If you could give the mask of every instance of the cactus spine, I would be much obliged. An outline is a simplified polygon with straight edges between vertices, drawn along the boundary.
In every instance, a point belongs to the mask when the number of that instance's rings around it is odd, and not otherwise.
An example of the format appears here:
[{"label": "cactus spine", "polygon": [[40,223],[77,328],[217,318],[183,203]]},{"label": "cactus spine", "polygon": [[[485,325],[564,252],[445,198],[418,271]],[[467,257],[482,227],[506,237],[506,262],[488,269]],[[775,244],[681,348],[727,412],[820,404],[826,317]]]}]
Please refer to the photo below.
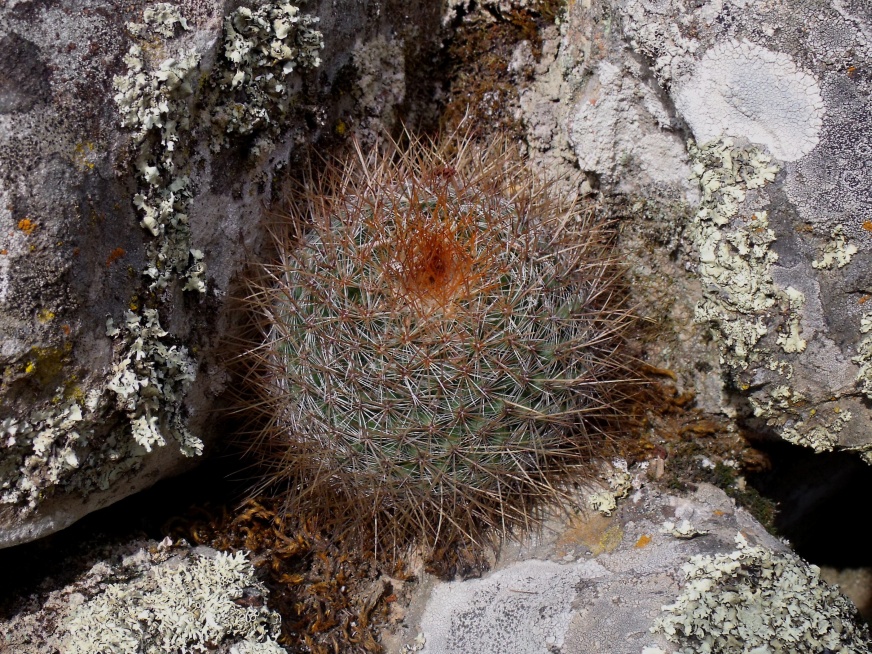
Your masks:
[{"label": "cactus spine", "polygon": [[275,231],[279,254],[249,298],[263,322],[264,342],[249,351],[260,396],[257,407],[267,417],[254,446],[272,481],[284,490],[288,510],[315,513],[346,530],[374,527],[380,542],[405,543],[410,535],[436,544],[503,533],[538,516],[541,506],[558,497],[567,484],[591,475],[593,461],[613,453],[615,398],[625,374],[617,351],[627,318],[617,287],[617,268],[608,254],[609,232],[580,212],[575,201],[555,197],[546,181],[531,173],[515,149],[499,139],[485,148],[462,136],[437,145],[411,138],[409,146],[364,154],[359,147],[351,161],[332,164],[320,183],[310,180]]}]

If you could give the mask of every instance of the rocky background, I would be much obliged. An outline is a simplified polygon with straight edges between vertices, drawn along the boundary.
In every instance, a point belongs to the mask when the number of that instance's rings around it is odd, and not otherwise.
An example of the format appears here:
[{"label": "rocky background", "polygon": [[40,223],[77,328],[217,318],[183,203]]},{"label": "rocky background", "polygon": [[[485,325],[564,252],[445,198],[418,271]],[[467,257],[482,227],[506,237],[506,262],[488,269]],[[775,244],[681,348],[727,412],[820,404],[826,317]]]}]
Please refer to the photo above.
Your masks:
[{"label": "rocky background", "polygon": [[[10,547],[9,562],[61,556],[19,545],[65,528],[85,515],[195,466],[228,443],[226,355],[234,324],[233,303],[245,265],[262,257],[264,209],[281,205],[284,179],[308,160],[311,149],[341,152],[353,134],[369,145],[402,123],[427,134],[469,123],[484,135],[499,130],[522,141],[532,164],[566,180],[604,220],[617,220],[633,300],[646,326],[635,341],[643,373],[662,383],[631,462],[648,460],[644,484],[659,484],[670,498],[701,480],[716,481],[766,523],[772,509],[746,481],[785,460],[805,460],[781,442],[823,453],[781,483],[759,483],[795,524],[821,507],[819,498],[862,480],[871,457],[872,335],[870,244],[872,233],[870,86],[872,82],[872,11],[863,0],[648,0],[449,0],[443,4],[337,0],[301,4],[191,0],[175,3],[8,1],[0,9],[0,467],[0,546]],[[164,503],[162,518],[149,506],[148,541],[124,540],[109,553],[90,540],[79,575],[29,578],[6,601],[10,651],[49,651],[50,624],[75,624],[80,636],[112,598],[137,597],[159,616],[153,580],[185,575],[210,587],[217,574],[227,594],[216,633],[195,629],[167,641],[160,619],[153,619],[156,652],[207,641],[230,651],[279,651],[291,631],[331,634],[326,617],[279,627],[272,608],[281,597],[239,555],[217,555],[214,549],[249,550],[255,567],[277,558],[271,531],[225,520],[217,508],[170,531],[154,525],[189,509]],[[427,592],[423,569],[376,571],[360,561],[360,581],[335,596],[346,643],[375,652],[360,623],[382,621],[410,629],[389,651],[456,651],[437,609],[418,626],[395,607]],[[680,638],[629,639],[625,645],[591,645],[564,607],[567,595],[559,597],[543,641],[517,645],[517,651],[678,651]],[[655,609],[678,598],[681,563],[693,555],[737,552],[728,527],[710,549],[695,547],[706,534],[675,538],[681,553],[660,567],[640,568],[663,577],[648,614],[640,608],[628,624],[643,631],[658,620]],[[282,574],[306,576],[306,589],[343,570],[311,563],[341,553],[302,529],[295,554],[310,562]],[[483,562],[455,553],[457,561],[435,572],[474,573]],[[575,563],[553,574],[577,581],[605,575]],[[847,578],[860,604],[870,588],[861,573]],[[639,531],[620,527],[620,550],[631,551]],[[102,529],[98,512],[78,536],[81,542]],[[320,652],[330,641],[311,635],[298,646]],[[844,523],[833,537],[844,550],[854,536]],[[199,500],[233,504],[223,488]],[[697,515],[732,510],[723,497]],[[57,606],[82,607],[59,618]]]}]

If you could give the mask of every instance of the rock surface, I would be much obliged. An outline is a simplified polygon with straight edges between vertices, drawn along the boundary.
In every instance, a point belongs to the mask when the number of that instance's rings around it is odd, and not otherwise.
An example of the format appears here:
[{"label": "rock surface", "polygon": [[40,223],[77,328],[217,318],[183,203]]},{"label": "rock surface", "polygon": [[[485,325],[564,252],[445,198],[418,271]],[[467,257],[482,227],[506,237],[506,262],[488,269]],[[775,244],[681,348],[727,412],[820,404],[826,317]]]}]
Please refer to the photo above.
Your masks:
[{"label": "rock surface", "polygon": [[[614,516],[576,515],[553,520],[539,538],[504,548],[496,568],[479,579],[425,584],[406,615],[404,632],[386,636],[387,652],[457,653],[502,651],[523,654],[591,653],[628,654],[706,651],[702,643],[718,644],[711,652],[742,652],[744,645],[796,652],[843,651],[868,652],[868,633],[856,621],[854,606],[819,579],[818,569],[800,560],[717,488],[703,484],[691,496],[677,497],[644,485],[620,505]],[[840,635],[831,625],[843,620]]]},{"label": "rock surface", "polygon": [[215,400],[226,384],[226,352],[217,349],[229,331],[228,300],[245,259],[258,248],[264,206],[281,193],[279,178],[301,144],[357,127],[364,138],[391,121],[407,90],[405,64],[420,59],[439,23],[438,6],[382,12],[380,2],[326,2],[301,9],[292,4],[255,2],[236,7],[212,0],[149,4],[84,0],[64,4],[11,0],[0,7],[0,87],[0,499],[0,548],[63,528],[85,514],[194,464],[214,437]]},{"label": "rock surface", "polygon": [[872,460],[869,421],[872,316],[865,307],[872,288],[872,198],[869,181],[872,21],[868,3],[858,1],[810,0],[750,4],[740,0],[597,0],[571,3],[558,29],[552,33],[520,102],[534,159],[551,168],[577,165],[588,174],[590,187],[635,198],[623,219],[640,306],[664,327],[654,358],[679,373],[686,387],[696,389],[701,406],[736,411],[758,427],[819,451],[837,448],[859,451]]},{"label": "rock surface", "polygon": [[0,626],[0,650],[25,654],[127,652],[167,652],[205,650],[243,654],[280,654],[285,651],[276,641],[279,634],[280,616],[265,606],[268,593],[258,579],[244,552],[222,553],[203,547],[192,549],[182,544],[150,542],[118,547],[114,554],[99,562],[77,580],[38,599]]}]

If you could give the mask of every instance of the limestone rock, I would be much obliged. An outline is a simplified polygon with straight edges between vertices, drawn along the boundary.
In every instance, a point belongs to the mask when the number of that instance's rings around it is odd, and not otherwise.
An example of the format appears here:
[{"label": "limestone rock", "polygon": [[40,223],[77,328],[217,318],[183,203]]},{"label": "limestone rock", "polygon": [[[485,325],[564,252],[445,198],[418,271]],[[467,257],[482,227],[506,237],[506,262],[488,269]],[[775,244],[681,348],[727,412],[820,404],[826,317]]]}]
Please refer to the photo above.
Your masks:
[{"label": "limestone rock", "polygon": [[717,488],[702,484],[691,496],[678,497],[644,486],[620,504],[614,517],[573,515],[552,521],[538,538],[504,549],[496,568],[479,579],[429,583],[414,601],[403,632],[387,640],[389,652],[455,653],[497,651],[518,654],[644,654],[710,651],[743,653],[743,645],[765,648],[758,651],[820,652],[829,647],[831,651],[869,651],[868,635],[850,601],[819,579],[819,569],[804,563]]},{"label": "limestone rock", "polygon": [[[92,0],[62,4],[12,0],[0,6],[0,134],[0,526],[0,548],[63,528],[83,515],[193,465],[215,436],[216,398],[226,385],[226,352],[218,350],[231,324],[226,309],[245,258],[258,251],[263,207],[282,192],[277,181],[300,147],[324,134],[342,135],[355,126],[371,134],[394,121],[394,107],[405,100],[404,64],[422,57],[439,24],[438,7],[424,7],[385,17],[377,3],[331,2],[307,6],[258,0],[229,9],[216,0],[110,5]],[[377,75],[386,60],[395,68],[390,78]]]},{"label": "limestone rock", "polygon": [[[836,448],[859,451],[871,462],[872,316],[865,303],[872,297],[872,196],[870,190],[870,104],[872,100],[872,13],[862,1],[813,0],[748,3],[741,0],[604,0],[571,4],[541,63],[522,103],[533,152],[544,165],[566,165],[574,160],[609,193],[630,194],[634,208],[621,217],[630,235],[624,242],[636,253],[629,263],[641,304],[665,329],[656,357],[699,392],[702,406],[737,414],[787,440],[822,451]],[[694,314],[697,328],[687,325],[689,314]],[[714,337],[715,350],[706,343],[707,333]]]}]

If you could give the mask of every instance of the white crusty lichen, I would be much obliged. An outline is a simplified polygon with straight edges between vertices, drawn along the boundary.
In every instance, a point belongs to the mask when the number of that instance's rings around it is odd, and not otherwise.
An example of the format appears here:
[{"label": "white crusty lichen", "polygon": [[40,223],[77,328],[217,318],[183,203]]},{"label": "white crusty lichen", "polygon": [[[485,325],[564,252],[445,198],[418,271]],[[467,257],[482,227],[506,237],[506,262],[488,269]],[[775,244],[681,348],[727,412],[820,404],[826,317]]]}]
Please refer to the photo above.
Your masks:
[{"label": "white crusty lichen", "polygon": [[69,654],[145,654],[203,652],[211,651],[226,641],[237,642],[232,646],[240,654],[278,654],[284,651],[275,641],[279,634],[280,617],[260,602],[244,601],[249,596],[266,597],[267,591],[255,577],[255,571],[243,552],[205,554],[196,551],[186,558],[174,557],[155,566],[130,581],[104,584],[99,592],[74,609],[68,610],[58,627],[63,651]]},{"label": "white crusty lichen", "polygon": [[841,225],[837,225],[831,232],[831,240],[825,244],[819,259],[815,259],[812,263],[813,268],[828,270],[834,267],[841,268],[847,265],[858,251],[857,246],[848,242],[847,238]]},{"label": "white crusty lichen", "polygon": [[685,581],[681,593],[673,604],[665,606],[651,631],[664,635],[678,646],[678,654],[818,654],[825,651],[844,654],[869,654],[868,629],[860,624],[855,607],[833,587],[821,581],[818,567],[806,563],[794,554],[776,552],[757,546],[751,547],[741,533],[737,537],[738,548],[729,554],[693,556],[683,567]]},{"label": "white crusty lichen", "polygon": [[731,40],[718,43],[708,49],[683,78],[674,82],[673,91],[676,107],[690,126],[697,140],[704,142],[724,137],[744,137],[752,142],[766,146],[775,157],[783,161],[795,161],[812,150],[818,143],[824,115],[824,103],[819,85],[815,77],[799,69],[789,55],[769,50],[747,40]]},{"label": "white crusty lichen", "polygon": [[217,74],[218,100],[213,111],[213,121],[217,130],[212,147],[215,151],[228,144],[227,136],[235,133],[244,135],[258,132],[263,133],[253,149],[255,156],[271,144],[271,129],[289,109],[290,93],[288,76],[292,73],[317,68],[321,62],[319,54],[323,46],[323,34],[312,27],[320,20],[316,17],[301,14],[299,8],[287,3],[275,3],[252,9],[242,6],[226,17],[224,24],[223,62]]}]

